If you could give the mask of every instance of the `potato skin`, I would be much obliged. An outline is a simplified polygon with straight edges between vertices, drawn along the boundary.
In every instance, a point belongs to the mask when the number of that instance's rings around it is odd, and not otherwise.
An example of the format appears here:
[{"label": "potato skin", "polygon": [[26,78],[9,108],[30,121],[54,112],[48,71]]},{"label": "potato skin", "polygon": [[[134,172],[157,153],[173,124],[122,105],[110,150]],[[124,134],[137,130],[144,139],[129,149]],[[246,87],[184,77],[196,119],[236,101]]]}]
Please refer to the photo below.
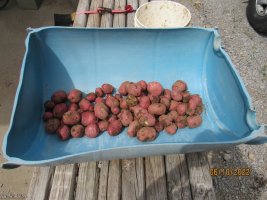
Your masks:
[{"label": "potato skin", "polygon": [[50,100],[46,100],[48,101],[45,101],[44,106],[45,110],[48,111],[52,111],[55,105],[56,104],[52,101]]},{"label": "potato skin", "polygon": [[175,121],[176,122],[176,126],[179,128],[185,128],[187,125],[187,116],[178,116]]},{"label": "potato skin", "polygon": [[108,126],[107,131],[110,136],[115,136],[119,134],[122,130],[123,127],[121,121],[119,120],[114,120],[113,122],[112,120]]},{"label": "potato skin", "polygon": [[168,115],[164,115],[166,114],[162,115],[161,115],[158,120],[159,120],[159,122],[164,126],[162,127],[166,127],[170,125],[171,125],[172,121],[172,117]]},{"label": "potato skin", "polygon": [[68,98],[71,103],[77,103],[81,100],[82,96],[82,92],[81,91],[77,89],[75,89],[71,90],[68,94]]},{"label": "potato skin", "polygon": [[109,110],[107,106],[103,103],[96,103],[94,107],[94,112],[96,117],[102,120],[105,120],[107,118],[109,114]]},{"label": "potato skin", "polygon": [[147,85],[146,81],[142,80],[140,82],[139,80],[136,84],[140,85],[140,86],[142,90],[142,91],[146,91],[147,89]]},{"label": "potato skin", "polygon": [[147,85],[147,91],[153,96],[160,96],[163,90],[163,88],[161,84],[159,82],[153,81],[154,82],[149,82]]},{"label": "potato skin", "polygon": [[180,103],[181,102],[177,102],[177,101],[172,100],[171,99],[170,104],[169,110],[172,111],[172,110],[177,111],[177,108]]},{"label": "potato skin", "polygon": [[88,93],[88,95],[86,97],[87,100],[91,102],[94,102],[97,96],[96,95],[94,92],[92,92]]},{"label": "potato skin", "polygon": [[141,127],[141,126],[137,120],[133,121],[129,124],[129,126],[127,132],[127,134],[131,137],[136,137],[137,132]]},{"label": "potato skin", "polygon": [[120,86],[118,90],[121,95],[126,96],[127,94],[127,86],[129,83],[129,81],[124,81],[126,82],[123,82]]},{"label": "potato skin", "polygon": [[60,122],[59,119],[55,118],[50,118],[52,119],[48,119],[48,120],[45,124],[45,131],[48,133],[55,133],[59,127],[60,126]]},{"label": "potato skin", "polygon": [[172,123],[172,124],[166,127],[164,128],[166,129],[164,129],[167,133],[172,135],[176,133],[177,129],[177,127],[175,123]]},{"label": "potato skin", "polygon": [[188,116],[187,119],[187,124],[189,128],[195,128],[201,125],[202,121],[202,117],[199,115],[196,115],[192,116]]},{"label": "potato skin", "polygon": [[102,120],[98,122],[98,126],[100,131],[103,132],[107,130],[109,123],[109,122],[105,120]]},{"label": "potato skin", "polygon": [[133,116],[131,112],[129,110],[123,109],[118,116],[120,120],[124,127],[125,126],[129,126],[129,125],[133,120]]},{"label": "potato skin", "polygon": [[179,114],[175,111],[171,111],[168,113],[168,117],[169,115],[173,122],[174,121],[177,119],[178,115]]},{"label": "potato skin", "polygon": [[187,90],[187,85],[184,81],[180,80],[177,80],[172,86],[172,90],[175,91],[182,92],[186,90]]},{"label": "potato skin", "polygon": [[169,100],[171,100],[171,90],[167,89],[164,89],[164,97],[165,97]]},{"label": "potato skin", "polygon": [[142,108],[147,109],[149,108],[147,107],[149,107],[151,103],[149,97],[147,96],[141,96],[139,100],[139,104]]},{"label": "potato skin", "polygon": [[155,128],[158,133],[161,132],[164,128],[162,124],[163,123],[161,123],[158,121],[157,121],[154,128]]},{"label": "potato skin", "polygon": [[106,100],[105,102],[108,107],[110,108],[115,107],[119,107],[120,103],[119,104],[119,100],[117,100],[114,96],[110,95],[107,95]]},{"label": "potato skin", "polygon": [[139,129],[137,133],[137,136],[138,140],[143,141],[150,141],[155,140],[157,136],[157,132],[156,132],[155,128],[151,127],[144,127],[140,129]]},{"label": "potato skin", "polygon": [[120,108],[123,109],[127,109],[128,107],[126,100],[127,99],[122,98],[120,101]]},{"label": "potato skin", "polygon": [[51,99],[55,104],[64,103],[67,99],[67,95],[65,91],[61,90],[59,91],[57,91],[52,94]]},{"label": "potato skin", "polygon": [[90,109],[91,105],[90,101],[89,101],[86,99],[82,99],[79,103],[80,110],[81,109],[84,111],[88,111]]},{"label": "potato skin", "polygon": [[97,97],[101,97],[105,95],[104,94],[103,90],[99,87],[95,89],[95,93]]},{"label": "potato skin", "polygon": [[68,107],[66,103],[58,103],[60,104],[56,104],[53,110],[53,113],[54,117],[61,119],[64,113],[68,111]]},{"label": "potato skin", "polygon": [[166,106],[164,104],[160,103],[153,103],[155,104],[151,104],[148,108],[148,112],[151,114],[156,115],[161,115],[165,113],[166,111]]},{"label": "potato skin", "polygon": [[76,111],[68,111],[63,115],[62,119],[64,123],[64,124],[69,125],[75,125],[79,123],[81,118],[79,113]]},{"label": "potato skin", "polygon": [[97,119],[93,112],[92,112],[86,111],[88,112],[83,112],[81,115],[81,124],[84,126],[88,126],[89,124],[93,124],[97,123]]},{"label": "potato skin", "polygon": [[94,138],[98,136],[100,132],[99,127],[98,128],[97,124],[89,124],[85,129],[85,135],[90,138]]},{"label": "potato skin", "polygon": [[85,129],[82,125],[78,124],[71,127],[71,136],[74,138],[78,138],[83,136],[85,131]]},{"label": "potato skin", "polygon": [[163,96],[160,96],[160,103],[164,104],[165,105],[168,110],[170,106],[170,101],[167,97]]},{"label": "potato skin", "polygon": [[63,125],[59,127],[57,131],[57,133],[61,140],[65,140],[69,139],[71,134],[70,132],[70,128],[66,125]]},{"label": "potato skin", "polygon": [[78,104],[74,103],[71,103],[68,108],[68,111],[77,111],[79,108]]},{"label": "potato skin", "polygon": [[101,86],[102,91],[106,94],[112,94],[114,90],[114,87],[110,84],[106,83]]},{"label": "potato skin", "polygon": [[172,91],[171,94],[172,99],[176,101],[182,101],[183,97],[181,93],[181,92],[176,91]]},{"label": "potato skin", "polygon": [[178,105],[177,106],[177,111],[178,115],[180,115],[181,116],[186,114],[187,108],[187,103],[182,103]]},{"label": "potato skin", "polygon": [[140,116],[137,116],[138,118],[139,123],[143,126],[149,126],[147,127],[155,126],[156,122],[156,120],[155,116],[149,113],[140,113]]},{"label": "potato skin", "polygon": [[53,113],[51,112],[45,112],[43,115],[43,121],[47,121],[52,118],[53,118]]},{"label": "potato skin", "polygon": [[130,95],[132,95],[136,97],[140,96],[142,92],[142,89],[140,85],[138,84],[132,83],[128,83],[127,86],[127,93]]}]

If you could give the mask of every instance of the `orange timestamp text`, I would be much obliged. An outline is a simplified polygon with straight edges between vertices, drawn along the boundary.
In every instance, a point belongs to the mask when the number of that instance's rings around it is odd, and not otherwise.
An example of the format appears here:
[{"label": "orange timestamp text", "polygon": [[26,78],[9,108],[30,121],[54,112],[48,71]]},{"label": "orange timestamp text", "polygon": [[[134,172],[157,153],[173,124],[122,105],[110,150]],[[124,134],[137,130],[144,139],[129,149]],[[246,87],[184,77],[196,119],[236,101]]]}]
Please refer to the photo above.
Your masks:
[{"label": "orange timestamp text", "polygon": [[250,176],[251,174],[251,168],[211,168],[210,171],[210,175],[213,176]]}]

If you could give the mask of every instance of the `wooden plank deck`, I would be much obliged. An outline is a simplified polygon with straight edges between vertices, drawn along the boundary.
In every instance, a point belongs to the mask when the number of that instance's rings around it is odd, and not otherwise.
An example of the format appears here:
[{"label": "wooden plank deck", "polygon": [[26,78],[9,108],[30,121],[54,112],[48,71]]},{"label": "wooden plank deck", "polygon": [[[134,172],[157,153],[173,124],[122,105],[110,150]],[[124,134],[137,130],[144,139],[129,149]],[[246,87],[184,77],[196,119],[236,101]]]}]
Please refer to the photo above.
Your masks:
[{"label": "wooden plank deck", "polygon": [[[186,155],[181,154],[162,156],[156,156],[143,158],[103,161],[74,164],[51,167],[36,167],[32,178],[27,197],[28,200],[68,200],[72,199],[79,200],[117,200],[121,199],[126,200],[163,200],[167,199],[172,200],[189,200],[193,199],[202,200],[216,200],[211,177],[209,173],[209,167],[205,153],[191,153]],[[75,18],[74,26],[79,27],[134,27],[134,13],[124,14],[111,14],[107,13],[102,15],[97,14],[91,15],[80,14]],[[135,10],[144,3],[148,2],[148,0],[80,0],[78,6],[77,11],[92,10],[102,6],[115,9],[123,9],[126,4],[131,4]]]}]

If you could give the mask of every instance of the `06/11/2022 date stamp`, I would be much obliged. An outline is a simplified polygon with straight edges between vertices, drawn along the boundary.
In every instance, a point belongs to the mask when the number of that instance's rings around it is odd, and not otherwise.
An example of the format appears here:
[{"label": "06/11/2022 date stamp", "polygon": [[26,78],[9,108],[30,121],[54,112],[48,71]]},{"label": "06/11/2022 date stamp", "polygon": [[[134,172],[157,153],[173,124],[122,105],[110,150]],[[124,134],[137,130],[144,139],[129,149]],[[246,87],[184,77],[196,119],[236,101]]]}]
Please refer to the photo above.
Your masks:
[{"label": "06/11/2022 date stamp", "polygon": [[211,168],[210,171],[210,175],[213,176],[250,176],[251,174],[251,168]]}]

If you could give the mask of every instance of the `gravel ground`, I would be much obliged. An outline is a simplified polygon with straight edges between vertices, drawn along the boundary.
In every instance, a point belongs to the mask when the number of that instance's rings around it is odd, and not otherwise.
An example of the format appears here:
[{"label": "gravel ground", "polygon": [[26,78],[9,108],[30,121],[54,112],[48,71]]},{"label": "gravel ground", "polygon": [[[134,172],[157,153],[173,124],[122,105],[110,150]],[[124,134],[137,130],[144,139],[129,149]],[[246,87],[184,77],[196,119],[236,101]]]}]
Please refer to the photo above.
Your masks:
[{"label": "gravel ground", "polygon": [[[194,0],[188,1],[184,0],[180,2],[188,7],[192,13],[192,20],[191,25],[195,26],[218,27],[222,38],[222,45],[230,56],[244,82],[252,99],[253,105],[257,113],[257,121],[261,124],[267,124],[267,45],[267,38],[256,33],[249,25],[246,18],[246,9],[247,3],[244,3],[244,0],[226,0],[222,1],[216,0]],[[241,145],[225,150],[220,150],[209,152],[208,155],[211,167],[218,168],[228,168],[232,169],[241,168],[251,168],[251,176],[235,176],[213,177],[216,192],[216,196],[218,200],[225,199],[229,200],[236,199],[241,199],[248,200],[253,199],[267,200],[267,145],[259,145],[255,146],[245,145]]]}]

